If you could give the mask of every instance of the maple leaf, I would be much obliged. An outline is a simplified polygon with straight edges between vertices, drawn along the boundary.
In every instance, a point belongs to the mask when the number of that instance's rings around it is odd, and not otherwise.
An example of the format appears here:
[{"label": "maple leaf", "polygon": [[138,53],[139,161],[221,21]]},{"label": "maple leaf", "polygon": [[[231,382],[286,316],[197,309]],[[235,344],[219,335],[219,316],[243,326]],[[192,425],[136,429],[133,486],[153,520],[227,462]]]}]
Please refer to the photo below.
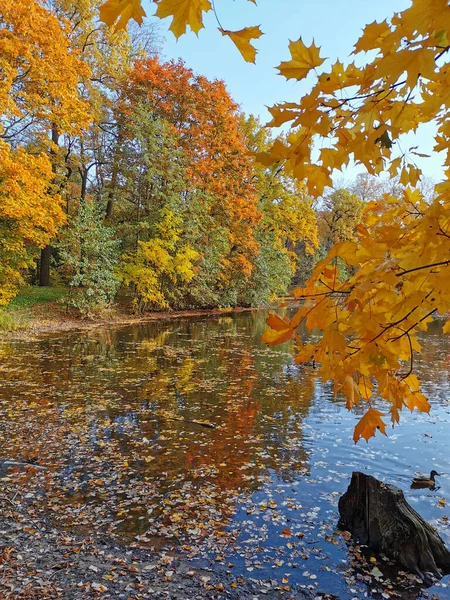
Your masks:
[{"label": "maple leaf", "polygon": [[269,345],[275,346],[283,343],[290,340],[293,336],[293,329],[287,328],[288,329],[281,330],[267,329],[262,336],[262,341]]},{"label": "maple leaf", "polygon": [[291,339],[294,335],[295,323],[293,324],[288,318],[279,316],[274,313],[270,313],[266,321],[269,328],[263,333],[262,340],[269,345],[278,345]]},{"label": "maple leaf", "polygon": [[174,34],[178,38],[185,33],[188,24],[192,31],[197,34],[203,27],[203,12],[209,12],[212,8],[211,3],[207,0],[157,0],[157,9],[155,16],[160,18],[173,17],[170,29]]},{"label": "maple leaf", "polygon": [[386,426],[382,419],[383,413],[371,407],[360,420],[356,426],[354,432],[353,439],[356,444],[362,436],[368,442],[369,439],[375,435],[375,430],[379,429],[382,433],[386,435],[385,430]]},{"label": "maple leaf", "polygon": [[299,81],[306,77],[311,70],[321,65],[325,59],[319,57],[319,48],[316,47],[313,42],[311,46],[307,47],[300,38],[298,41],[290,41],[289,48],[291,55],[291,60],[283,62],[277,67],[281,75],[289,79],[293,78]]},{"label": "maple leaf", "polygon": [[290,320],[285,317],[281,317],[274,313],[269,313],[269,314],[266,320],[267,325],[272,329],[279,331],[289,328],[291,324]]},{"label": "maple leaf", "polygon": [[407,85],[412,88],[416,85],[419,76],[432,80],[435,78],[435,54],[433,50],[426,48],[422,48],[414,50],[404,50],[386,55],[376,61],[376,72],[377,76],[392,84],[396,83],[400,76],[406,71],[407,75]]},{"label": "maple leaf", "polygon": [[381,23],[374,22],[365,26],[363,34],[355,44],[353,54],[363,51],[368,51],[373,49],[379,47],[380,41],[390,33],[390,29],[386,19]]},{"label": "maple leaf", "polygon": [[115,30],[125,29],[128,23],[133,18],[137,23],[142,24],[143,18],[147,15],[141,5],[141,0],[108,0],[104,4],[100,6],[100,20],[112,27],[116,22]]},{"label": "maple leaf", "polygon": [[349,375],[346,375],[343,385],[343,389],[347,399],[346,407],[349,409],[358,404],[361,396],[360,391],[353,377]]},{"label": "maple leaf", "polygon": [[271,166],[280,162],[285,159],[286,155],[287,147],[281,140],[278,139],[277,138],[268,152],[260,152],[255,154],[255,160],[259,163],[264,166]]},{"label": "maple leaf", "polygon": [[257,51],[250,42],[250,40],[259,38],[263,34],[259,26],[253,26],[244,28],[238,31],[230,31],[219,28],[219,31],[225,36],[229,36],[241,53],[245,61],[248,62],[255,63]]}]

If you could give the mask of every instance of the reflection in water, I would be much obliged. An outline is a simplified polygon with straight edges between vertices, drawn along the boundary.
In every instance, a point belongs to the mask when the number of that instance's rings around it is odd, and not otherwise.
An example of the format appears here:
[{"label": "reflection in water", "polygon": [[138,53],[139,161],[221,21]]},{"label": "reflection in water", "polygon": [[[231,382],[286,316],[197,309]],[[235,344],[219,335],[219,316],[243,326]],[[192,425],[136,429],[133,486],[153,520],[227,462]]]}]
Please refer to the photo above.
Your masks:
[{"label": "reflection in water", "polygon": [[[357,417],[344,411],[342,400],[333,398],[331,386],[316,379],[314,369],[293,365],[288,347],[268,348],[259,341],[264,328],[264,313],[247,313],[234,316],[194,318],[76,334],[29,343],[23,341],[1,346],[0,432],[3,457],[48,465],[50,471],[33,475],[20,473],[15,476],[23,479],[29,503],[45,501],[56,525],[86,531],[97,529],[126,542],[154,545],[162,539],[183,547],[193,556],[210,555],[254,576],[336,593],[342,598],[383,593],[384,585],[371,582],[366,590],[365,574],[358,573],[358,547],[349,549],[345,539],[335,532],[338,496],[346,489],[352,469],[364,470],[403,488],[409,502],[449,540],[447,510],[438,500],[450,497],[450,474],[441,478],[438,492],[408,490],[414,470],[448,472],[447,458],[449,346],[437,323],[427,335],[427,351],[417,364],[433,403],[432,417],[408,414],[388,438],[378,437],[369,444],[354,446],[350,436]],[[416,597],[416,593],[402,588],[401,597]],[[446,587],[432,588],[442,597],[446,597]],[[385,572],[392,578],[395,592],[396,572]],[[215,429],[203,427],[201,421],[215,424]]]}]

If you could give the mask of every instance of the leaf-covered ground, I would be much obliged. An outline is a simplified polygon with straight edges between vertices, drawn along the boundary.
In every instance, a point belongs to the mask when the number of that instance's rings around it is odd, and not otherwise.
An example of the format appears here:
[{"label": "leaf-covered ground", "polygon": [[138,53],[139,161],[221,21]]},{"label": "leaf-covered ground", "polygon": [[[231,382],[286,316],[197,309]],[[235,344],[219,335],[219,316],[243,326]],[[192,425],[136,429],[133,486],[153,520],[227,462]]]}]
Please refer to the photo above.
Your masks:
[{"label": "leaf-covered ground", "polygon": [[[0,502],[0,591],[4,598],[153,598],[304,598],[384,598],[449,597],[446,578],[428,592],[420,591],[420,581],[354,545],[348,535],[336,530],[338,497],[347,487],[352,470],[361,469],[403,488],[409,502],[449,540],[447,500],[450,496],[447,439],[449,420],[447,366],[448,346],[437,330],[430,335],[426,367],[430,397],[434,398],[433,415],[408,419],[387,438],[378,436],[368,444],[354,446],[351,437],[355,419],[308,370],[293,366],[287,350],[271,350],[259,342],[264,316],[251,313],[232,317],[200,318],[73,334],[30,343],[23,340],[2,344],[0,407]],[[434,468],[442,474],[438,491],[408,490],[412,473]],[[8,459],[32,465],[10,466]]]}]

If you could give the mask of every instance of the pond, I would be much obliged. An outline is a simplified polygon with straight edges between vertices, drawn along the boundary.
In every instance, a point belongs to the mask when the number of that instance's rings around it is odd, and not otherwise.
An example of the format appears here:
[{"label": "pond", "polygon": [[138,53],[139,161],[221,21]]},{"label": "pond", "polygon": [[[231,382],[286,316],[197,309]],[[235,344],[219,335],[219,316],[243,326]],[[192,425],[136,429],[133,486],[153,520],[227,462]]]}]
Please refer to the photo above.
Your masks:
[{"label": "pond", "polygon": [[[149,548],[178,549],[195,562],[208,560],[223,566],[237,576],[263,580],[262,587],[277,587],[286,599],[297,586],[343,598],[434,597],[450,598],[449,577],[422,593],[414,581],[367,554],[337,530],[339,496],[346,490],[353,470],[361,470],[402,488],[408,501],[450,544],[450,477],[448,444],[450,427],[449,342],[437,322],[423,338],[426,349],[415,366],[433,405],[430,415],[404,412],[400,425],[369,442],[352,443],[352,432],[358,416],[347,411],[342,398],[334,399],[331,386],[320,381],[312,368],[294,365],[288,346],[269,348],[259,340],[265,327],[263,311],[156,321],[136,326],[67,334],[50,339],[3,343],[0,347],[1,360],[0,419],[1,460],[35,461],[49,470],[14,474],[23,487],[23,501],[45,507],[55,526],[85,533],[95,530],[120,543]],[[414,472],[429,473],[432,468],[442,474],[437,491],[409,489]]]}]

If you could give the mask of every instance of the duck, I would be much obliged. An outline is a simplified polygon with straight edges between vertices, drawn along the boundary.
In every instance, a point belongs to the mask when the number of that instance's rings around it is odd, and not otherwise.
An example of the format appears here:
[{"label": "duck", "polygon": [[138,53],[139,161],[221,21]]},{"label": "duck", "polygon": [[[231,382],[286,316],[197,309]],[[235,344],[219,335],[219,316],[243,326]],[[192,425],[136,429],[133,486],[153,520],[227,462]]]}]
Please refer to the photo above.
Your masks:
[{"label": "duck", "polygon": [[421,477],[413,478],[411,485],[411,488],[416,489],[420,489],[425,488],[434,489],[436,485],[435,476],[441,476],[436,470],[432,470],[429,478],[425,477]]}]

